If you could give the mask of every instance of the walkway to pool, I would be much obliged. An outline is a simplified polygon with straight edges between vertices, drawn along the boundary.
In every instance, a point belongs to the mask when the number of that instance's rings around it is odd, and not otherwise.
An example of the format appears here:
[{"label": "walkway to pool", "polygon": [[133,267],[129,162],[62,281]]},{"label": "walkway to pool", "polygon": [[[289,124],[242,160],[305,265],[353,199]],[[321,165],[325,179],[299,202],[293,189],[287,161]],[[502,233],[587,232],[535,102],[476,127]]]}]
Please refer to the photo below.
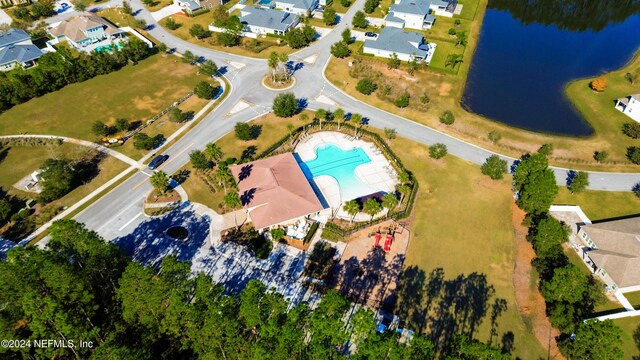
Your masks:
[{"label": "walkway to pool", "polygon": [[[295,151],[302,161],[307,162],[315,160],[317,148],[329,145],[334,145],[343,150],[347,151],[357,148],[362,148],[371,161],[360,165],[354,169],[355,175],[363,184],[357,197],[359,197],[381,192],[386,193],[395,191],[395,187],[397,183],[397,174],[389,162],[379,149],[372,143],[361,140],[357,140],[350,136],[339,132],[325,131],[312,134],[297,145]],[[336,179],[328,175],[322,175],[314,178],[313,180],[322,193],[325,199],[332,208],[340,208],[338,216],[350,217],[346,214],[342,214],[341,204],[354,198],[345,198]]]}]

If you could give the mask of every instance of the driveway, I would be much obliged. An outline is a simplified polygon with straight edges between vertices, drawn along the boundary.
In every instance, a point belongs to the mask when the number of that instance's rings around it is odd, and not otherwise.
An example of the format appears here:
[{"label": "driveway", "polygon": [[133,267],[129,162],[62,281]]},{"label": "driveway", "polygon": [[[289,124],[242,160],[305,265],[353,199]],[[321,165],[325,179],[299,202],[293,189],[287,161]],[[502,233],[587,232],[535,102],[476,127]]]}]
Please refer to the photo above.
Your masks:
[{"label": "driveway", "polygon": [[151,13],[151,16],[155,19],[153,20],[159,21],[164,18],[172,15],[181,12],[181,8],[176,4],[175,3],[173,4],[165,7],[157,11]]}]

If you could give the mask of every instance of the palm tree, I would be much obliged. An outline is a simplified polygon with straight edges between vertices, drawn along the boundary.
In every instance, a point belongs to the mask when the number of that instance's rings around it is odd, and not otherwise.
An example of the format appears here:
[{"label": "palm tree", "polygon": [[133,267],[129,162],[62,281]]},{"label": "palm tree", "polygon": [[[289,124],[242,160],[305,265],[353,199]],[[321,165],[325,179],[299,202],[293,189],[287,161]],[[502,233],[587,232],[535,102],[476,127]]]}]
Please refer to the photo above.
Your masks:
[{"label": "palm tree", "polygon": [[221,149],[217,144],[213,143],[208,143],[204,151],[206,156],[209,160],[217,163],[221,160],[224,154]]},{"label": "palm tree", "polygon": [[405,184],[409,182],[410,180],[410,174],[406,171],[402,171],[398,176],[398,181],[399,179],[400,183]]},{"label": "palm tree", "polygon": [[347,212],[351,217],[351,221],[352,223],[354,219],[356,214],[360,211],[360,207],[356,200],[351,200],[346,202],[343,206],[343,210]]},{"label": "palm tree", "polygon": [[219,164],[214,175],[215,175],[215,178],[219,185],[222,185],[226,195],[227,191],[227,185],[232,181],[233,177],[225,163],[222,167],[221,164]]},{"label": "palm tree", "polygon": [[240,197],[238,193],[234,191],[227,193],[224,198],[225,205],[230,208],[232,209],[239,208],[242,204]]},{"label": "palm tree", "polygon": [[398,186],[397,189],[402,195],[400,201],[401,202],[403,201],[406,195],[410,193],[411,189],[410,185],[402,184]]},{"label": "palm tree", "polygon": [[395,195],[391,193],[388,193],[383,196],[382,201],[382,206],[390,211],[396,207],[398,203],[398,200]]},{"label": "palm tree", "polygon": [[446,59],[445,64],[445,68],[450,66],[453,70],[459,64],[463,62],[463,54],[449,54]]},{"label": "palm tree", "polygon": [[381,207],[380,203],[374,198],[370,198],[364,203],[363,207],[363,211],[372,217],[370,221],[374,220],[373,219],[373,217],[381,211]]},{"label": "palm tree", "polygon": [[325,119],[327,112],[326,110],[322,109],[318,109],[316,112],[314,117],[319,121],[319,128],[321,131],[322,127],[322,123],[323,119]]},{"label": "palm tree", "polygon": [[[355,113],[351,116],[351,120],[355,123],[361,123],[362,119],[362,115],[358,114],[359,113]],[[358,127],[354,125],[354,129],[355,129],[354,133],[354,137],[357,136]]]},{"label": "palm tree", "polygon": [[278,54],[278,68],[279,66],[281,72],[285,77],[286,81],[287,80],[291,77],[286,67],[286,64],[289,60],[288,54],[287,54],[283,52],[283,53]]},{"label": "palm tree", "polygon": [[276,73],[279,63],[279,56],[275,51],[270,54],[268,61],[268,65],[271,70],[272,68],[272,81],[276,82],[275,81]]},{"label": "palm tree", "polygon": [[340,131],[341,124],[344,120],[345,112],[343,109],[339,108],[334,112],[334,118],[337,120],[338,124],[338,128]]},{"label": "palm tree", "polygon": [[463,31],[456,34],[457,38],[456,47],[457,47],[461,46],[466,47],[467,43],[468,43],[468,39],[467,35],[465,31]]}]

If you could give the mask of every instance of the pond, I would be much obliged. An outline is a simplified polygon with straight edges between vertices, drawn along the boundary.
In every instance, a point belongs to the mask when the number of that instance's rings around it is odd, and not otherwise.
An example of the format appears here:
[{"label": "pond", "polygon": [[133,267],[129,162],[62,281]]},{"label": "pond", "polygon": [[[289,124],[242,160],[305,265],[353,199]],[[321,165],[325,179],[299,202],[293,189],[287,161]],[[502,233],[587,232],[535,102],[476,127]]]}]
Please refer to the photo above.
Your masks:
[{"label": "pond", "polygon": [[592,134],[593,130],[567,99],[564,93],[565,84],[574,79],[593,76],[622,67],[640,46],[640,1],[634,0],[625,1],[531,0],[490,0],[483,24],[477,48],[472,62],[462,103],[467,110],[510,125],[536,131],[563,135],[582,136]]}]

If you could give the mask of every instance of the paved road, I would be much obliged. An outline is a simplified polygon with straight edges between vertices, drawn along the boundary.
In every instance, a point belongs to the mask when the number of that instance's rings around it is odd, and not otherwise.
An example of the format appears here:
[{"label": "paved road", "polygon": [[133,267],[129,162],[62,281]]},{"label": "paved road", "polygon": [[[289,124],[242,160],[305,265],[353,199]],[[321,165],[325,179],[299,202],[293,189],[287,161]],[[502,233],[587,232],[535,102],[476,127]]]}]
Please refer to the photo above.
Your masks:
[{"label": "paved road", "polygon": [[[131,0],[137,18],[145,19],[150,26],[149,33],[153,36],[179,52],[190,51],[196,55],[213,60],[226,71],[224,75],[232,85],[224,102],[191,131],[168,149],[160,149],[162,153],[170,155],[170,159],[161,169],[171,174],[188,162],[188,153],[194,149],[203,148],[206,143],[216,140],[232,130],[236,122],[248,120],[269,112],[275,93],[259,85],[260,80],[268,71],[266,61],[220,52],[193,44],[177,38],[158,25],[139,0]],[[447,145],[449,153],[477,164],[482,163],[492,152],[393,114],[388,113],[356,100],[329,83],[324,76],[324,68],[330,59],[329,46],[342,38],[340,33],[347,27],[356,11],[361,8],[366,0],[357,0],[333,31],[310,46],[289,56],[300,68],[295,73],[297,83],[292,90],[297,97],[307,99],[309,109],[342,107],[349,112],[357,112],[370,119],[370,125],[379,128],[388,127],[395,128],[401,136],[426,144],[443,143]],[[150,171],[141,171],[81,213],[75,218],[109,239],[127,234],[144,220],[142,213],[143,200],[152,187],[147,180]],[[592,172],[590,176],[591,189],[629,191],[640,179],[640,174]],[[564,184],[568,169],[553,168],[559,183]],[[248,108],[230,115],[230,111],[241,100],[251,104]],[[71,12],[47,20],[52,23],[75,15]],[[116,6],[122,0],[113,0],[98,7]],[[502,156],[511,162],[515,159]]]}]

